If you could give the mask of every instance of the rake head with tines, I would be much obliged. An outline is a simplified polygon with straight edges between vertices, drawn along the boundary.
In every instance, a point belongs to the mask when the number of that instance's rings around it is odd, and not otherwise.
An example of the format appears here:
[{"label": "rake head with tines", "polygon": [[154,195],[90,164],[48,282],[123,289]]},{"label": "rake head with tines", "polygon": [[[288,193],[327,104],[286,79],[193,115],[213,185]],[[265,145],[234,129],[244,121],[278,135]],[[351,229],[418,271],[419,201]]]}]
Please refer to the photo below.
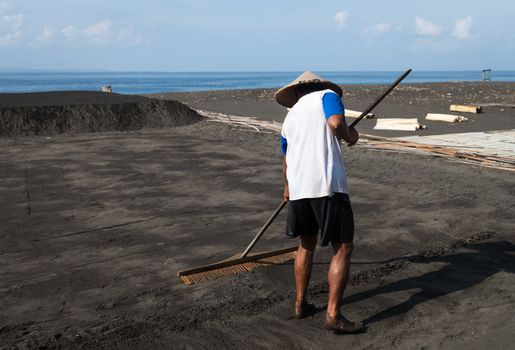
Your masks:
[{"label": "rake head with tines", "polygon": [[297,247],[292,247],[284,249],[248,255],[250,251],[286,204],[284,200],[254,238],[253,240],[242,254],[217,263],[191,269],[180,271],[177,274],[185,284],[193,284],[200,283],[222,277],[253,270],[259,267],[282,264],[295,258]]},{"label": "rake head with tines", "polygon": [[261,253],[240,258],[231,259],[205,266],[177,272],[177,274],[185,284],[195,284],[219,278],[253,270],[260,267],[283,264],[294,259],[297,251],[297,247],[291,247],[289,248]]}]

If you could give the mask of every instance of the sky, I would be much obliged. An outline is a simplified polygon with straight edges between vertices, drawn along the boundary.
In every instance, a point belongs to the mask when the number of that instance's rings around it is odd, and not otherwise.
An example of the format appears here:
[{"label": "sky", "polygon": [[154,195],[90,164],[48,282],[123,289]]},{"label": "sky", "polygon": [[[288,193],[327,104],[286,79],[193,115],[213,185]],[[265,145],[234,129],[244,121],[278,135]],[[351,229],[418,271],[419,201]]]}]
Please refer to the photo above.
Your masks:
[{"label": "sky", "polygon": [[496,70],[515,70],[515,1],[501,0],[436,0],[428,1],[388,0],[306,1],[232,0],[0,0],[0,69],[23,68],[30,69],[144,71],[304,71],[400,71],[410,68],[421,70],[479,70],[487,67]]}]

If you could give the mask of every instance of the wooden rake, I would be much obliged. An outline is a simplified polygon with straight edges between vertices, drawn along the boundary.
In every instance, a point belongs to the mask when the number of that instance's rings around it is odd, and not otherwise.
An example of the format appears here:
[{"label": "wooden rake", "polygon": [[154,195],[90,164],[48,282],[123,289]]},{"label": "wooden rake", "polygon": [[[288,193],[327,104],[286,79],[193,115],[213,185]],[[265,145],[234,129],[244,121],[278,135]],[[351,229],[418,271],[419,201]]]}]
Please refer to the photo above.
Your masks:
[{"label": "wooden rake", "polygon": [[[274,265],[280,264],[294,259],[298,248],[294,247],[278,250],[249,255],[250,251],[283,208],[288,203],[284,200],[254,238],[242,254],[237,255],[223,261],[216,263],[187,270],[179,271],[177,274],[185,284],[193,284],[200,283],[222,277],[253,270],[259,267]],[[361,114],[349,127],[354,127],[364,118],[408,75],[411,73],[412,69],[408,69],[393,83],[370,105]]]},{"label": "wooden rake", "polygon": [[185,283],[189,285],[216,279],[222,277],[253,270],[260,267],[275,265],[281,264],[294,259],[297,251],[297,247],[293,247],[277,250],[253,254],[249,254],[251,250],[282,210],[287,202],[283,201],[268,220],[243,252],[223,261],[211,264],[177,272],[177,276]]}]

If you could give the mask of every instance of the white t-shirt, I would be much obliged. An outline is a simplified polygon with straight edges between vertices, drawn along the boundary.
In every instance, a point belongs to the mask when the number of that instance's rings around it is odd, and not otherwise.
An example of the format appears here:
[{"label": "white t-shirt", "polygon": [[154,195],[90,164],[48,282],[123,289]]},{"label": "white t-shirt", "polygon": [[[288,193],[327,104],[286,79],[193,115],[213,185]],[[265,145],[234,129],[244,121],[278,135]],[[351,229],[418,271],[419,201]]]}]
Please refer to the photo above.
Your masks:
[{"label": "white t-shirt", "polygon": [[286,161],[290,200],[294,200],[306,198],[316,198],[333,195],[335,193],[347,193],[346,173],[339,141],[333,134],[325,118],[322,99],[326,93],[335,93],[331,90],[323,90],[314,92],[301,97],[289,112],[286,117],[283,124],[281,134],[287,141]]}]

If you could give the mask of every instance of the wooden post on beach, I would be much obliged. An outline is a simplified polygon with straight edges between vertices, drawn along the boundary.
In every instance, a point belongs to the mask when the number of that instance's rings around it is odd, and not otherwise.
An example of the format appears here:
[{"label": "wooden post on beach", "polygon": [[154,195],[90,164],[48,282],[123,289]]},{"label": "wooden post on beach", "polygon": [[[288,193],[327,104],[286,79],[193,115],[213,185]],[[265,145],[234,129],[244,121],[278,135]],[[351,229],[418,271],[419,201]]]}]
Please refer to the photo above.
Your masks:
[{"label": "wooden post on beach", "polygon": [[450,111],[456,112],[475,113],[480,113],[481,111],[481,106],[471,105],[456,105],[452,104],[454,105],[450,105]]},{"label": "wooden post on beach", "polygon": [[483,69],[482,72],[482,80],[485,81],[491,81],[491,69]]}]

